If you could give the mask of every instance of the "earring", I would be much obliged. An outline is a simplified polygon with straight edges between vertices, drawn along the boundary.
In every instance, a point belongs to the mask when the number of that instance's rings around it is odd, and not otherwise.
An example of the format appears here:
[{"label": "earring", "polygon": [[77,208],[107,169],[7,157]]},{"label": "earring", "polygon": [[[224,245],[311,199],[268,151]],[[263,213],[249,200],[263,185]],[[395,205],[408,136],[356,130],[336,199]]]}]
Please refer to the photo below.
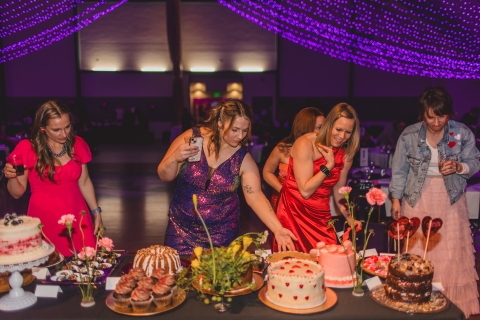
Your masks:
[{"label": "earring", "polygon": [[44,133],[45,133],[45,129],[41,129],[41,132]]}]

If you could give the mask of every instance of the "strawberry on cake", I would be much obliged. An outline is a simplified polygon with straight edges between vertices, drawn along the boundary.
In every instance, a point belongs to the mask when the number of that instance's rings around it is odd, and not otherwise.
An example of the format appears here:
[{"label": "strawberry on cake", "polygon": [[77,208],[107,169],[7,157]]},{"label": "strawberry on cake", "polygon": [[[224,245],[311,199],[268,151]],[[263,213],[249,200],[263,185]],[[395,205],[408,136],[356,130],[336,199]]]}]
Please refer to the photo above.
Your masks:
[{"label": "strawberry on cake", "polygon": [[301,309],[317,307],[325,302],[326,298],[325,293],[326,289],[324,285],[324,272],[322,267],[313,261],[309,260],[292,258],[271,263],[268,268],[268,273],[267,298],[270,302],[283,307],[295,309]]}]

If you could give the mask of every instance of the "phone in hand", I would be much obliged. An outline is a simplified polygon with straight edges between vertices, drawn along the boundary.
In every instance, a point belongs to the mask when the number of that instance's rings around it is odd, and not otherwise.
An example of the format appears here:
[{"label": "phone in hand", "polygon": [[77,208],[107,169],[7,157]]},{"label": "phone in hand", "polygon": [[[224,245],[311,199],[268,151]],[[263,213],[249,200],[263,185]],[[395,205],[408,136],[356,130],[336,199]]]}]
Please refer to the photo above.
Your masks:
[{"label": "phone in hand", "polygon": [[199,152],[195,155],[188,158],[189,163],[190,162],[193,162],[200,161],[201,154],[203,145],[203,137],[199,136],[200,137],[191,137],[190,140],[189,145],[193,145],[198,146],[199,150]]}]

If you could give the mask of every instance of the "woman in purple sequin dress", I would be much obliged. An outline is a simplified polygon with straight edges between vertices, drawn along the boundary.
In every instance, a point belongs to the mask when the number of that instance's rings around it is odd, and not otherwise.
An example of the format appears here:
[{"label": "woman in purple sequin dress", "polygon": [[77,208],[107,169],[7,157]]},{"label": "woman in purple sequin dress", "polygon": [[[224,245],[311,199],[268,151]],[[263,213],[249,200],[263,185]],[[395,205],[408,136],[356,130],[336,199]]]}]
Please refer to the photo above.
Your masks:
[{"label": "woman in purple sequin dress", "polygon": [[[284,250],[295,248],[291,239],[297,240],[290,231],[282,227],[271,206],[262,191],[258,167],[244,146],[251,134],[251,120],[253,116],[251,109],[247,104],[235,99],[229,99],[220,103],[210,111],[210,116],[203,126],[193,128],[186,131],[174,140],[158,167],[159,177],[164,181],[171,181],[178,177],[177,184],[169,209],[169,221],[166,232],[165,245],[175,248],[181,256],[191,254],[195,246],[209,247],[208,238],[199,218],[194,211],[192,195],[198,194],[198,208],[209,230],[214,246],[226,246],[239,235],[240,204],[237,191],[241,184],[247,203],[273,233],[280,248]],[[185,143],[185,139],[192,136],[203,137],[203,149]],[[201,152],[200,161],[190,162],[186,159]]]}]

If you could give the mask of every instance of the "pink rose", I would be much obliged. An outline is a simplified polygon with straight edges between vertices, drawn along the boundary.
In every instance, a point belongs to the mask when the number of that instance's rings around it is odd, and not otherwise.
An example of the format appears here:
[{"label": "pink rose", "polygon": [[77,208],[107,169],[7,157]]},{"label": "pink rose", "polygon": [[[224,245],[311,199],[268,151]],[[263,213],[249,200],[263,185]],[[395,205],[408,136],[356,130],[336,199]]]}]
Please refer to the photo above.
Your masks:
[{"label": "pink rose", "polygon": [[339,193],[342,194],[348,193],[349,194],[351,192],[352,188],[348,186],[343,186],[345,187],[341,187],[339,190]]},{"label": "pink rose", "polygon": [[382,205],[385,203],[387,196],[381,189],[377,188],[371,188],[366,195],[366,199],[368,203],[372,206],[376,204],[378,205]]},{"label": "pink rose", "polygon": [[110,238],[104,237],[98,241],[98,246],[103,247],[104,247],[107,252],[110,252],[113,248],[114,247],[113,242]]},{"label": "pink rose", "polygon": [[78,221],[74,218],[76,217],[72,214],[70,212],[69,214],[65,214],[59,218],[61,219],[59,221],[58,219],[58,224],[62,224],[67,226],[67,227],[71,228],[72,226],[73,221]]},{"label": "pink rose", "polygon": [[91,259],[95,256],[96,252],[96,251],[94,248],[90,247],[84,247],[82,251],[78,253],[78,257],[82,260],[86,260],[85,259],[87,256],[90,260]]}]

